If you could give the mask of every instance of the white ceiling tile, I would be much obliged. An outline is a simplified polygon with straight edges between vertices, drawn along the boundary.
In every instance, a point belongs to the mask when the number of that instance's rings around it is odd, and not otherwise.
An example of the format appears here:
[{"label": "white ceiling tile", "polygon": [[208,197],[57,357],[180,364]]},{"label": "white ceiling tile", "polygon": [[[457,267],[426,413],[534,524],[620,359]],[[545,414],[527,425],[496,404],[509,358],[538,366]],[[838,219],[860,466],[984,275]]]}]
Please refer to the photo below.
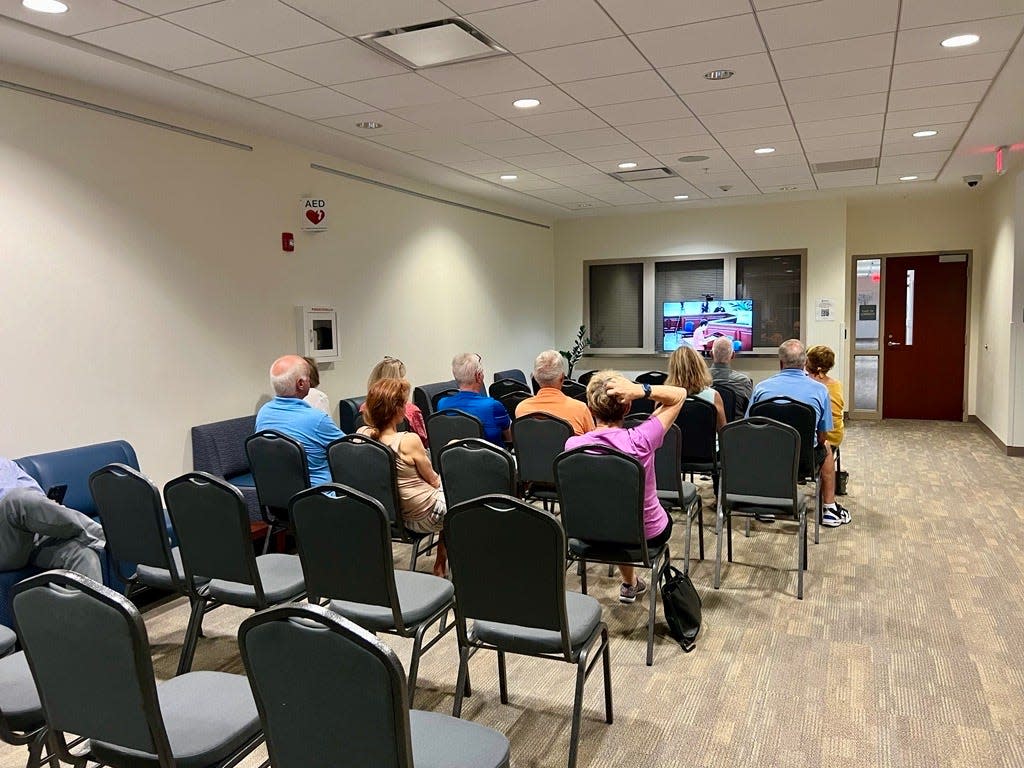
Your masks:
[{"label": "white ceiling tile", "polygon": [[709,115],[779,106],[785,105],[785,101],[777,82],[746,86],[718,91],[708,91],[684,95],[684,100],[693,112],[702,117]]},{"label": "white ceiling tile", "polygon": [[223,0],[171,14],[164,17],[175,24],[248,53],[256,54],[303,46],[339,38],[337,32],[276,0]]},{"label": "white ceiling tile", "polygon": [[150,18],[79,35],[80,40],[162,68],[172,70],[243,57],[242,53],[162,20]]},{"label": "white ceiling tile", "polygon": [[365,112],[369,109],[368,105],[327,88],[318,88],[309,90],[262,97],[257,100],[263,103],[307,119],[318,120],[331,117],[357,114]]},{"label": "white ceiling tile", "polygon": [[577,160],[572,156],[564,152],[558,151],[550,151],[537,154],[517,156],[515,158],[515,163],[518,167],[530,170],[562,166],[577,163]]},{"label": "white ceiling tile", "polygon": [[963,122],[969,121],[973,116],[976,104],[963,104],[898,111],[890,111],[886,117],[885,124],[887,129],[896,128],[926,128],[932,125]]},{"label": "white ceiling tile", "polygon": [[535,135],[542,136],[567,133],[576,131],[606,128],[605,122],[588,110],[582,109],[564,111],[509,119],[512,123]]},{"label": "white ceiling tile", "polygon": [[735,130],[791,124],[792,120],[786,107],[769,107],[767,108],[740,111],[708,116],[702,120],[709,131],[715,132],[726,130]]},{"label": "white ceiling tile", "polygon": [[481,161],[489,159],[488,155],[474,148],[452,142],[450,146],[420,150],[412,150],[412,154],[443,164],[450,162],[458,162]]},{"label": "white ceiling tile", "polygon": [[[737,162],[744,166],[752,163],[756,167],[760,166],[765,167],[772,165],[794,163],[792,159],[778,163],[779,157],[786,157],[792,155],[802,155],[803,149],[799,140],[794,139],[789,141],[774,141],[766,144],[758,143],[748,145],[728,147],[727,150]],[[775,152],[756,156],[754,150],[765,146],[772,147],[776,150]]]},{"label": "white ceiling tile", "polygon": [[435,0],[346,0],[286,0],[295,8],[350,36],[394,29],[451,17],[451,12],[446,6]]},{"label": "white ceiling tile", "polygon": [[492,119],[492,115],[477,105],[467,100],[459,100],[437,103],[393,108],[388,111],[403,119],[430,129],[446,129],[471,123],[484,122]]},{"label": "white ceiling tile", "polygon": [[730,16],[750,13],[749,0],[688,0],[684,3],[677,0],[645,0],[641,3],[634,0],[602,0],[602,5],[627,34],[649,30],[678,26]]},{"label": "white ceiling tile", "polygon": [[657,165],[655,159],[642,151],[635,145],[629,143],[624,143],[619,145],[573,149],[570,153],[582,161],[592,164],[600,170],[610,171],[618,171],[618,164],[624,162],[636,162],[639,168],[653,167]]},{"label": "white ceiling tile", "polygon": [[553,82],[560,83],[626,73],[648,70],[649,65],[624,36],[566,46],[528,53],[522,56],[523,60]]},{"label": "white ceiling tile", "polygon": [[621,32],[593,0],[534,0],[534,1],[468,15],[467,20],[508,50],[518,53],[556,47],[617,36]]},{"label": "white ceiling tile", "polygon": [[593,108],[593,112],[611,125],[619,126],[673,119],[691,118],[692,114],[676,95],[656,99],[609,105]]},{"label": "white ceiling tile", "polygon": [[889,88],[890,67],[871,68],[783,81],[782,87],[790,104],[834,98],[887,92]]},{"label": "white ceiling tile", "polygon": [[810,153],[841,149],[848,147],[865,147],[869,146],[880,147],[882,139],[882,130],[878,130],[849,134],[842,134],[812,138],[804,138],[802,143],[806,152]]},{"label": "white ceiling tile", "polygon": [[615,206],[646,204],[657,202],[654,198],[648,196],[637,190],[627,189],[600,194],[595,194],[594,196],[606,203]]},{"label": "white ceiling tile", "polygon": [[452,126],[448,129],[456,138],[470,144],[530,137],[528,133],[504,120],[489,120],[485,121]]},{"label": "white ceiling tile", "polygon": [[798,123],[853,116],[875,114],[884,112],[886,107],[886,92],[794,104],[790,107],[794,118]]},{"label": "white ceiling tile", "polygon": [[582,148],[617,145],[622,144],[625,140],[621,133],[611,128],[597,129],[559,134],[549,138],[549,142],[561,149],[569,151]]},{"label": "white ceiling tile", "polygon": [[[450,141],[449,137],[441,136],[431,131],[427,131],[412,123],[403,120],[387,112],[373,111],[335,118],[322,121],[325,125],[355,135],[384,143],[391,140],[384,138],[397,134],[411,134],[404,140],[409,148],[416,147],[434,146],[444,141]],[[361,122],[377,122],[381,127],[373,130],[359,128],[357,124]],[[419,137],[419,142],[413,142],[412,136]]]},{"label": "white ceiling tile", "polygon": [[509,170],[509,174],[518,176],[515,180],[501,180],[500,175],[507,175],[501,172],[492,172],[477,175],[482,178],[498,185],[521,191],[545,189],[558,189],[561,185],[551,180],[527,172],[520,169]]},{"label": "white ceiling tile", "polygon": [[755,10],[760,11],[787,6],[798,5],[802,3],[806,4],[818,2],[820,0],[751,0]]},{"label": "white ceiling tile", "polygon": [[[902,30],[898,33],[895,62],[900,63],[938,59],[956,58],[994,52],[1007,52],[1014,45],[1024,23],[1024,15],[1019,15],[974,21],[967,24],[961,23],[916,29]],[[944,48],[940,44],[944,38],[967,32],[979,35],[981,39],[974,45],[957,48]]]},{"label": "white ceiling tile", "polygon": [[448,164],[451,167],[468,174],[477,175],[496,173],[500,174],[505,173],[515,173],[519,169],[510,162],[492,158],[485,159],[487,160],[463,161],[453,161]]},{"label": "white ceiling tile", "polygon": [[917,171],[914,173],[918,178],[912,181],[902,181],[900,177],[904,172],[894,173],[880,173],[878,179],[878,185],[889,184],[918,184],[932,180],[937,177],[938,172],[933,172]]},{"label": "white ceiling tile", "polygon": [[469,14],[481,11],[527,2],[530,0],[445,0],[445,4],[453,10],[460,14]]},{"label": "white ceiling tile", "polygon": [[540,190],[532,193],[534,196],[564,207],[570,207],[575,203],[589,203],[595,205],[601,204],[601,201],[583,194],[575,190],[567,189],[555,189],[551,190]]},{"label": "white ceiling tile", "polygon": [[813,181],[806,183],[797,183],[782,185],[759,185],[761,192],[766,194],[783,193],[806,191],[815,191],[817,188]]},{"label": "white ceiling tile", "polygon": [[311,89],[316,84],[254,58],[243,58],[234,60],[178,70],[178,74],[248,97],[264,96],[291,91]]},{"label": "white ceiling tile", "polygon": [[682,163],[678,161],[678,157],[674,158],[666,158],[665,162],[679,174],[689,179],[697,179],[706,180],[724,175],[735,174],[739,172],[739,168],[728,153],[720,149],[708,149],[698,152],[693,152],[688,154],[707,156],[706,160]]},{"label": "white ceiling tile", "polygon": [[211,0],[120,0],[120,2],[138,9],[152,15],[160,15],[200,5],[208,4]]},{"label": "white ceiling tile", "polygon": [[694,182],[697,187],[709,197],[714,198],[736,197],[750,195],[759,195],[760,191],[746,176],[738,175],[725,177],[702,183]]},{"label": "white ceiling tile", "polygon": [[940,151],[881,158],[879,169],[879,175],[895,174],[893,175],[938,172],[949,156],[949,151]]},{"label": "white ceiling tile", "polygon": [[[405,152],[420,151],[450,147],[454,144],[450,138],[433,132],[418,130],[403,132],[397,132],[386,135],[378,135],[378,131],[369,132],[365,131],[357,135],[369,134],[374,142]],[[339,123],[338,119],[323,121],[323,123],[336,127]],[[345,127],[346,132],[353,132],[352,124],[348,123]]]},{"label": "white ceiling tile", "polygon": [[[663,68],[659,71],[677,93],[686,94],[707,91],[721,91],[738,87],[776,82],[776,77],[767,53],[756,53],[711,61],[707,61]],[[704,77],[705,73],[721,68],[735,72],[733,76],[724,80],[710,80]]]},{"label": "white ceiling tile", "polygon": [[720,150],[719,145],[709,134],[694,136],[687,136],[636,142],[640,147],[650,154],[664,160],[667,155],[676,157],[693,154],[703,154],[710,150]]},{"label": "white ceiling tile", "polygon": [[805,164],[803,167],[794,166],[748,171],[748,174],[752,181],[760,187],[771,186],[778,186],[792,184],[808,184],[813,182],[813,177]]},{"label": "white ceiling tile", "polygon": [[629,188],[621,181],[602,171],[595,172],[602,178],[595,180],[585,177],[579,177],[563,181],[563,185],[583,192],[590,195],[600,196],[599,193],[604,193],[613,192]]},{"label": "white ceiling tile", "polygon": [[687,195],[692,199],[705,196],[698,189],[681,178],[666,178],[634,183],[629,186],[642,192],[658,200],[665,201],[672,201],[675,195]]},{"label": "white ceiling tile", "polygon": [[738,165],[747,171],[759,171],[768,169],[800,167],[806,168],[807,162],[805,155],[797,148],[797,154],[789,154],[783,155],[773,154],[764,156],[748,154],[741,157],[734,155]]},{"label": "white ceiling tile", "polygon": [[[938,149],[952,148],[963,132],[967,125],[966,121],[946,124],[932,123],[910,127],[893,127],[887,124],[884,137],[886,143],[895,142],[913,142],[914,146],[919,147],[916,152],[927,151]],[[928,137],[914,138],[912,134],[920,129],[930,129],[939,132],[934,136]]]},{"label": "white ceiling tile", "polygon": [[820,2],[788,6],[759,12],[758,18],[769,46],[772,50],[895,31],[897,24],[898,0],[820,0]]},{"label": "white ceiling tile", "polygon": [[891,65],[896,34],[888,34],[863,37],[773,51],[772,57],[780,77],[784,80],[822,75],[867,68]]},{"label": "white ceiling tile", "polygon": [[752,14],[741,15],[683,26],[638,33],[631,36],[633,41],[647,57],[655,67],[667,67],[676,65],[707,61],[763,52],[764,43]]},{"label": "white ceiling tile", "polygon": [[[472,101],[496,115],[506,118],[516,118],[533,115],[564,111],[579,108],[580,104],[557,87],[549,85],[542,87],[537,87],[490,94],[471,98]],[[526,109],[515,108],[514,103],[519,98],[537,98],[541,103],[538,107]]]},{"label": "white ceiling tile", "polygon": [[700,121],[695,118],[683,118],[681,119],[667,120],[620,127],[620,132],[634,141],[652,141],[662,139],[669,139],[684,136],[699,136],[707,133]]},{"label": "white ceiling tile", "polygon": [[262,55],[262,59],[310,80],[326,85],[332,85],[408,72],[406,68],[353,40],[340,40],[291,49]]},{"label": "white ceiling tile", "polygon": [[584,106],[592,107],[658,98],[672,95],[672,91],[653,70],[632,73],[578,81],[564,84],[562,88]]},{"label": "white ceiling tile", "polygon": [[769,146],[776,142],[794,141],[798,140],[797,132],[791,124],[784,125],[735,131],[721,131],[716,133],[715,138],[726,148],[742,147],[752,145]]},{"label": "white ceiling tile", "polygon": [[799,134],[804,139],[870,132],[881,132],[885,115],[880,113],[875,115],[863,115],[797,123],[796,127]]},{"label": "white ceiling tile", "polygon": [[68,2],[69,11],[59,14],[40,13],[29,10],[14,0],[3,3],[3,15],[7,16],[37,27],[41,27],[61,34],[71,36],[93,30],[144,19],[147,15],[112,0],[89,0],[89,2]]},{"label": "white ceiling tile", "polygon": [[875,184],[877,169],[862,169],[864,170],[842,171],[815,175],[815,180],[819,189],[870,186]]},{"label": "white ceiling tile", "polygon": [[989,85],[988,81],[972,82],[933,86],[906,90],[895,90],[891,92],[889,102],[889,109],[895,111],[960,104],[968,104],[975,103],[981,100]]},{"label": "white ceiling tile", "polygon": [[388,109],[457,100],[458,96],[414,73],[407,73],[350,83],[340,84],[335,89],[381,109]]},{"label": "white ceiling tile", "polygon": [[606,175],[598,171],[588,164],[582,163],[574,160],[572,165],[568,165],[537,169],[536,173],[556,181],[561,181],[571,186],[576,183],[597,182],[606,178]]},{"label": "white ceiling tile", "polygon": [[531,137],[518,139],[481,143],[475,143],[476,147],[490,155],[503,158],[513,158],[517,156],[530,155],[552,151],[553,147],[548,143],[538,138]]},{"label": "white ceiling tile", "polygon": [[902,140],[896,140],[886,139],[882,146],[882,156],[888,156],[905,155],[936,151],[952,151],[960,137],[960,133],[947,133],[926,139],[916,139],[908,135]]},{"label": "white ceiling tile", "polygon": [[963,82],[990,80],[994,77],[1006,58],[1002,52],[898,64],[894,67],[892,85],[893,90],[900,90],[935,85]]},{"label": "white ceiling tile", "polygon": [[971,0],[967,2],[960,0],[902,0],[900,27],[905,29],[946,24],[1016,14],[1022,11],[1022,3],[1018,0]]},{"label": "white ceiling tile", "polygon": [[467,97],[548,86],[548,81],[513,56],[500,56],[491,58],[454,64],[421,70],[422,75],[432,81],[460,95]]},{"label": "white ceiling tile", "polygon": [[809,151],[806,154],[808,161],[813,164],[840,162],[878,158],[880,150],[879,143],[868,146],[846,146],[836,149]]}]

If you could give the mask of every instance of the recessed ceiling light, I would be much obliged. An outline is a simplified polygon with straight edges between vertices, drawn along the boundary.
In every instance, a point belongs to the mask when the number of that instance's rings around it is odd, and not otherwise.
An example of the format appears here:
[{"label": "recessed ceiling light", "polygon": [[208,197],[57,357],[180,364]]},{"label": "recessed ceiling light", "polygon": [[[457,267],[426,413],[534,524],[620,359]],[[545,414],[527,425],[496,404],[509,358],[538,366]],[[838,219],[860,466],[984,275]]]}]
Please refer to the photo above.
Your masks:
[{"label": "recessed ceiling light", "polygon": [[919,177],[916,175],[908,175],[899,177],[900,182],[901,181],[913,181],[918,179]]},{"label": "recessed ceiling light", "polygon": [[518,179],[518,176],[514,174],[502,174],[499,178],[503,181],[513,181]]},{"label": "recessed ceiling light", "polygon": [[366,121],[360,121],[355,124],[358,128],[371,130],[374,129],[378,129],[383,127],[382,123],[377,122],[375,121],[370,120]]},{"label": "recessed ceiling light", "polygon": [[754,150],[754,154],[770,154],[775,152],[777,150],[773,147],[762,147]]},{"label": "recessed ceiling light", "polygon": [[22,0],[22,5],[29,10],[45,13],[56,14],[68,12],[68,6],[64,3],[57,0]]},{"label": "recessed ceiling light", "polygon": [[914,138],[922,138],[931,137],[937,135],[938,131],[929,129],[930,130],[923,130],[917,131],[912,134]]},{"label": "recessed ceiling light", "polygon": [[794,191],[798,189],[798,186],[794,186],[793,185],[789,186],[784,186],[780,187],[780,191]]},{"label": "recessed ceiling light", "polygon": [[513,101],[513,107],[520,109],[528,109],[536,107],[540,105],[540,100],[535,98],[523,98]]},{"label": "recessed ceiling light", "polygon": [[678,162],[685,163],[703,162],[709,159],[709,157],[704,155],[688,155],[677,158]]},{"label": "recessed ceiling light", "polygon": [[637,167],[637,162],[624,162],[618,164],[618,168],[625,170],[632,169]]},{"label": "recessed ceiling light", "polygon": [[689,195],[674,195],[673,199],[676,200],[684,200],[689,199]]},{"label": "recessed ceiling light", "polygon": [[949,48],[962,47],[976,44],[981,38],[975,34],[963,34],[947,38],[941,41],[941,46]]},{"label": "recessed ceiling light", "polygon": [[730,78],[735,74],[733,71],[725,69],[715,69],[704,74],[704,78],[711,80],[722,80]]}]

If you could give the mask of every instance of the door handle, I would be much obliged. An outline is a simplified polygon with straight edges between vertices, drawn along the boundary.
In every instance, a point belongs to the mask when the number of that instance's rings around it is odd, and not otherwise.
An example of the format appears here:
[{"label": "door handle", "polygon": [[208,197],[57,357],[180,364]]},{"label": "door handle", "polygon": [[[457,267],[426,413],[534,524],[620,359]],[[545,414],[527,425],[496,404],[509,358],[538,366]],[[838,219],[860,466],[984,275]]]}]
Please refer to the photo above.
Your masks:
[{"label": "door handle", "polygon": [[892,341],[887,341],[887,347],[896,347],[901,346],[901,343]]}]

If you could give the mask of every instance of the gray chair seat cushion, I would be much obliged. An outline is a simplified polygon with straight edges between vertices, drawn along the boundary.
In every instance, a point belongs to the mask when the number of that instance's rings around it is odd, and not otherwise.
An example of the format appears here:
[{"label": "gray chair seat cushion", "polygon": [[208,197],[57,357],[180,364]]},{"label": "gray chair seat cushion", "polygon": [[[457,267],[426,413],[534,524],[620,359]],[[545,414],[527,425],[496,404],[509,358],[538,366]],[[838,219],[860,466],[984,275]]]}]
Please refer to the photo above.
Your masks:
[{"label": "gray chair seat cushion", "polygon": [[[561,634],[556,631],[507,624],[496,622],[475,620],[471,629],[471,638],[496,646],[504,650],[520,653],[558,653],[562,651]],[[591,635],[601,620],[601,607],[597,600],[590,596],[574,592],[566,592],[566,606],[571,646],[575,650],[579,649]]]},{"label": "gray chair seat cushion", "polygon": [[0,660],[0,711],[11,729],[17,731],[33,731],[44,724],[43,714],[33,679],[24,652],[18,652]]},{"label": "gray chair seat cushion", "polygon": [[[694,503],[698,495],[696,486],[692,483],[683,480],[682,485],[683,508],[687,508]],[[673,491],[667,490],[657,490],[659,500],[668,502],[675,506],[678,502],[678,494]]]},{"label": "gray chair seat cushion", "polygon": [[[568,549],[571,555],[579,559],[615,563],[642,563],[642,550],[638,547],[628,547],[599,543],[586,542],[578,539],[570,538],[568,542]],[[665,547],[649,548],[648,555],[652,564]]]},{"label": "gray chair seat cushion", "polygon": [[[204,768],[221,762],[258,734],[261,727],[256,707],[247,678],[243,675],[206,671],[199,671],[178,676],[158,685],[157,692],[170,746],[178,768]],[[157,765],[157,756],[95,740],[90,743],[95,759],[113,765]]]},{"label": "gray chair seat cushion", "polygon": [[[140,564],[137,566],[136,573],[141,583],[147,586],[172,592],[175,588],[170,572],[165,569]],[[173,564],[178,578],[182,584],[185,578],[185,573],[180,554],[179,548],[175,547],[171,550]],[[208,579],[197,578],[196,582],[200,585],[207,583]]]},{"label": "gray chair seat cushion", "polygon": [[[266,599],[269,604],[281,603],[297,597],[305,591],[303,575],[299,556],[273,553],[257,557],[256,562]],[[209,595],[221,602],[244,607],[258,608],[255,590],[251,585],[214,579],[209,582]]]},{"label": "gray chair seat cushion", "polygon": [[4,625],[0,625],[0,657],[6,654],[15,646],[17,638],[14,631]]},{"label": "gray chair seat cushion", "polygon": [[[424,573],[405,571],[395,571],[394,576],[403,623],[410,629],[433,615],[443,607],[452,603],[455,588],[450,581]],[[380,631],[394,628],[393,610],[389,607],[338,600],[333,600],[330,604],[331,610],[371,631]]]},{"label": "gray chair seat cushion", "polygon": [[504,768],[509,765],[510,747],[508,739],[500,732],[473,722],[434,712],[411,710],[409,714],[413,760],[415,768]]},{"label": "gray chair seat cushion", "polygon": [[[727,499],[730,513],[741,515],[756,515],[792,518],[792,501],[788,499],[774,499],[761,497],[729,496]],[[806,496],[798,493],[798,514],[805,512],[808,500]]]}]

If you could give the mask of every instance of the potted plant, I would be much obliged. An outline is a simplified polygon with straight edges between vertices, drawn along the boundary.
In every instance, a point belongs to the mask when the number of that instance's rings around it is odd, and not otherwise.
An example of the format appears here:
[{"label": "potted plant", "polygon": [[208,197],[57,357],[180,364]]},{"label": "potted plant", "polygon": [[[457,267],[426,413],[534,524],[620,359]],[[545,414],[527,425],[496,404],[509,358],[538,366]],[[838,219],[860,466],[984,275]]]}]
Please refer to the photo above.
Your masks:
[{"label": "potted plant", "polygon": [[586,349],[590,344],[591,340],[587,335],[587,330],[585,325],[581,325],[578,330],[573,343],[569,350],[564,350],[560,351],[561,355],[566,358],[568,366],[567,378],[572,378],[574,366],[577,364],[584,354]]}]

